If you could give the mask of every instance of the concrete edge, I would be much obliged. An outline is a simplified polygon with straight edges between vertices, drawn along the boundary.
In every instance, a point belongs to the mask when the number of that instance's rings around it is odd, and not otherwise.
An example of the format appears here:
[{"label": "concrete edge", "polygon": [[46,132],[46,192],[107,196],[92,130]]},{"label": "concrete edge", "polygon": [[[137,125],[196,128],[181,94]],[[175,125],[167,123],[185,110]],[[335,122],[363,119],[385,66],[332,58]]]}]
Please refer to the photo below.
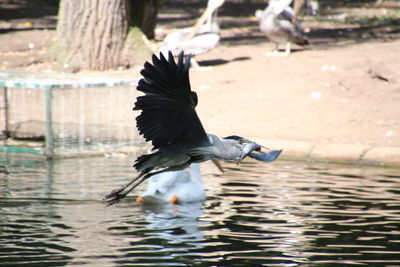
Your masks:
[{"label": "concrete edge", "polygon": [[374,147],[358,144],[343,144],[339,143],[335,144],[323,143],[316,143],[304,141],[289,140],[269,139],[261,140],[257,139],[258,143],[262,144],[271,149],[283,149],[283,151],[280,158],[283,159],[305,161],[324,162],[339,163],[343,164],[383,166],[394,167],[400,167],[400,147],[388,147],[382,146]]},{"label": "concrete edge", "polygon": [[[374,147],[358,144],[338,144],[321,143],[306,141],[275,139],[258,139],[257,137],[256,141],[270,149],[284,149],[279,159],[309,162],[317,162],[334,163],[358,165],[365,165],[391,167],[396,167],[400,168],[400,147],[392,147],[380,146]],[[105,155],[137,153],[138,146],[134,148],[130,147],[125,149],[121,148],[113,151],[95,151],[64,154],[55,156],[56,159],[61,158],[66,158],[82,156],[94,156]],[[9,155],[14,154],[13,151],[4,152],[0,152],[3,155]],[[143,142],[142,149],[150,148],[148,144]],[[46,157],[41,153],[35,153],[35,157]],[[27,155],[31,153],[23,153]]]}]

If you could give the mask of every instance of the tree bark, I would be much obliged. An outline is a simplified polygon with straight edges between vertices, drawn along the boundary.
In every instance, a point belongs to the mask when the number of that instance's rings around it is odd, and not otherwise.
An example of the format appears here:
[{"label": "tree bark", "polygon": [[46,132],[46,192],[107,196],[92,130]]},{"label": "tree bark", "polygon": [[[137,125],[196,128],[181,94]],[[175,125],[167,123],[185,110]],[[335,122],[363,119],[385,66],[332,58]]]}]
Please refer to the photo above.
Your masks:
[{"label": "tree bark", "polygon": [[140,28],[149,40],[154,38],[154,32],[156,25],[158,12],[158,8],[160,4],[161,0],[143,0],[145,1],[130,0],[131,6],[131,14],[130,16],[133,20],[133,25],[139,25]]},{"label": "tree bark", "polygon": [[[150,9],[152,3],[158,4],[158,0],[62,0],[60,6],[57,30],[58,35],[56,49],[57,57],[59,62],[64,69],[74,72],[81,69],[100,70],[114,69],[120,67],[128,68],[133,65],[141,64],[151,53],[148,44],[147,39],[140,29],[140,27],[148,26],[149,22],[144,19],[137,19],[140,13]],[[152,18],[155,27],[156,14],[149,17]],[[150,37],[151,35],[151,27],[147,30]],[[146,19],[146,14],[141,16]],[[157,12],[157,6],[154,11]]]}]

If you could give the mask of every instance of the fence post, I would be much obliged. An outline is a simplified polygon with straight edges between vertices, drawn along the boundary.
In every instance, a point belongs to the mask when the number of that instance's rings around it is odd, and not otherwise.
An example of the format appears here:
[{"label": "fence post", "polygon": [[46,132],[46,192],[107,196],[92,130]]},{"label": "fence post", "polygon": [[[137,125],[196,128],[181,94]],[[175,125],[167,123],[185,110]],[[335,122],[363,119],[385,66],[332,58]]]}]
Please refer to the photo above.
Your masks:
[{"label": "fence post", "polygon": [[4,123],[5,123],[3,131],[5,138],[9,138],[10,137],[9,124],[9,88],[6,86],[4,86],[3,89],[3,99],[4,119]]},{"label": "fence post", "polygon": [[52,126],[53,122],[52,117],[52,87],[48,85],[45,89],[45,154],[48,158],[52,158],[54,154],[54,148],[53,131]]}]

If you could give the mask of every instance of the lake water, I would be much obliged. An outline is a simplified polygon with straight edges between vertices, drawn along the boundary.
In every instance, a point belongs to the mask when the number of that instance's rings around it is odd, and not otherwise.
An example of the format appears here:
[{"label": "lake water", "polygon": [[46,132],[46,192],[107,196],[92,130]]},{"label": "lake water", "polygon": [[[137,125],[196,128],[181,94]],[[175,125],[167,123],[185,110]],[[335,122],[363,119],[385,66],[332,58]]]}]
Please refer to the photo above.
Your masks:
[{"label": "lake water", "polygon": [[[59,160],[54,162],[16,158],[0,158],[0,266],[120,266],[124,265],[147,266],[315,266],[400,266],[400,170],[374,167],[347,166],[278,161],[269,164],[246,162],[238,166],[225,164],[226,170],[222,175],[212,164],[202,164],[202,171],[208,199],[203,203],[143,207],[136,204],[132,196],[113,206],[107,208],[101,198],[111,190],[123,184],[134,175],[132,165],[134,156]],[[145,189],[142,185],[137,193]]]}]

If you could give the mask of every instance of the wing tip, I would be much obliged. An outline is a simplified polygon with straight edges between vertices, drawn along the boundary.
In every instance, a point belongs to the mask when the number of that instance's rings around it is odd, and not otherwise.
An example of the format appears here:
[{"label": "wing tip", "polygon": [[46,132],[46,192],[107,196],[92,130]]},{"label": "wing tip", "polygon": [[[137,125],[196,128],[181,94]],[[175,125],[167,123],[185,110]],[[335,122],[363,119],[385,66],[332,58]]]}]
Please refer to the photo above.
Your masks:
[{"label": "wing tip", "polygon": [[[160,52],[160,55],[153,54],[150,61],[145,62],[144,67],[140,72],[142,76],[138,83],[136,89],[145,94],[137,97],[133,109],[141,111],[136,118],[136,126],[140,134],[147,141],[151,141],[154,149],[158,149],[174,142],[180,138],[186,138],[186,134],[179,130],[180,125],[175,122],[170,123],[170,118],[175,116],[176,110],[189,107],[194,108],[197,104],[197,95],[191,89],[188,70],[190,65],[190,59],[191,55],[185,56],[184,53],[179,53],[177,63],[171,51],[166,52]],[[193,135],[201,135],[204,130],[198,121],[197,115],[194,110],[194,115],[196,122],[201,126],[196,126],[202,131]],[[186,132],[193,129],[187,129],[182,126]]]}]

